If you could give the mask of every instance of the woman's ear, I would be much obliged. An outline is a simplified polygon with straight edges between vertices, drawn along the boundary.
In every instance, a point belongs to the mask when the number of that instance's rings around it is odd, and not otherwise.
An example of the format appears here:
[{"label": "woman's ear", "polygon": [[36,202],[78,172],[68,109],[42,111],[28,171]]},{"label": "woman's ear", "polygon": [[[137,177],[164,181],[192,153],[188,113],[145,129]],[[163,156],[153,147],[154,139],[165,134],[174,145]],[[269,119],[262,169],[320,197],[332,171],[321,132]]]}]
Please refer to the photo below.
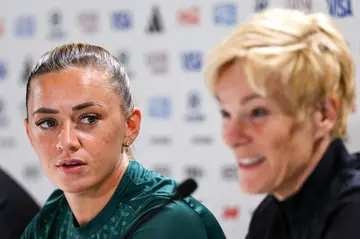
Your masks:
[{"label": "woman's ear", "polygon": [[331,133],[337,123],[340,106],[340,101],[338,97],[336,96],[331,96],[321,103],[320,107],[316,110],[314,115],[314,119],[316,130],[316,138],[319,138]]},{"label": "woman's ear", "polygon": [[142,114],[139,108],[135,107],[132,113],[127,119],[127,124],[126,139],[130,141],[131,144],[134,140],[135,140],[138,135],[140,130],[140,126],[142,117]]}]

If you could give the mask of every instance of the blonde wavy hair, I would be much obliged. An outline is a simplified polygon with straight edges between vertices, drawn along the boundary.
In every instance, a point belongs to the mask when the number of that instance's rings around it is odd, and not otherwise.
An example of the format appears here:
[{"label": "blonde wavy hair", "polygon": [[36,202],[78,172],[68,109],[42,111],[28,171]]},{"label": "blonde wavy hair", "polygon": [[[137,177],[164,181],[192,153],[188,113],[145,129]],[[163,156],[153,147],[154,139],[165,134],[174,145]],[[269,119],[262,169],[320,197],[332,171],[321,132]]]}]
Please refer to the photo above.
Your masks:
[{"label": "blonde wavy hair", "polygon": [[322,13],[308,14],[296,10],[284,9],[269,9],[255,15],[244,24],[235,29],[223,42],[210,53],[206,61],[205,70],[205,79],[208,89],[215,95],[215,84],[219,73],[224,67],[228,66],[236,60],[240,59],[243,63],[249,84],[258,94],[265,96],[281,89],[282,93],[289,101],[298,119],[304,116],[331,95],[337,95],[341,101],[337,122],[332,133],[332,137],[346,137],[347,119],[353,105],[355,94],[354,63],[347,42],[336,28],[330,17]]}]

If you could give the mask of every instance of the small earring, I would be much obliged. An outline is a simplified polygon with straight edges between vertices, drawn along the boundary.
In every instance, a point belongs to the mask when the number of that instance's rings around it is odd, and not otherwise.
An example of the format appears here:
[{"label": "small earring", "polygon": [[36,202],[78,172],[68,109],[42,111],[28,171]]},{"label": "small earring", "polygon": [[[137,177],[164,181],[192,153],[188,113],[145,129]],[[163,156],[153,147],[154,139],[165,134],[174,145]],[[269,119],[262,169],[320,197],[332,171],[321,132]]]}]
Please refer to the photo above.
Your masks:
[{"label": "small earring", "polygon": [[130,146],[130,142],[129,141],[125,141],[127,142],[123,143],[123,148],[122,146],[121,153],[125,152],[124,151],[124,146],[126,148]]},{"label": "small earring", "polygon": [[125,147],[129,147],[130,146],[130,142],[128,140],[127,142],[126,140]]}]

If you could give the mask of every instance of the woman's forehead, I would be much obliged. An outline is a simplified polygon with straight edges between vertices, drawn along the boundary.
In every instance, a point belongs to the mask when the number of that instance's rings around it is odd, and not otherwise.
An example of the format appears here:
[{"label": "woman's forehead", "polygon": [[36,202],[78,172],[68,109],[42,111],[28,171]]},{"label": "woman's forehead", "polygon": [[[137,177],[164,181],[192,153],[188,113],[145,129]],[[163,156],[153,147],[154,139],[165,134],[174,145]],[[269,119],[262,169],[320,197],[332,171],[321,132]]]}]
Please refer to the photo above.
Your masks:
[{"label": "woman's forehead", "polygon": [[62,71],[46,73],[39,76],[33,77],[31,84],[31,90],[43,92],[64,91],[80,90],[81,89],[92,90],[101,89],[106,91],[111,88],[106,76],[103,72],[96,70],[87,68],[83,69],[73,68]]},{"label": "woman's forehead", "polygon": [[101,71],[89,68],[68,68],[68,69],[60,71],[46,73],[40,75],[33,78],[32,81],[36,81],[38,85],[43,86],[49,86],[53,85],[58,84],[71,87],[71,85],[75,85],[79,84],[86,85],[101,85],[107,82],[106,74]]},{"label": "woman's forehead", "polygon": [[49,73],[45,74],[38,77],[34,78],[31,84],[31,94],[29,100],[35,102],[57,101],[61,100],[74,101],[82,100],[89,101],[89,100],[94,101],[100,100],[101,101],[111,102],[111,100],[115,100],[119,102],[118,96],[101,72],[85,70],[72,70],[68,71]]}]

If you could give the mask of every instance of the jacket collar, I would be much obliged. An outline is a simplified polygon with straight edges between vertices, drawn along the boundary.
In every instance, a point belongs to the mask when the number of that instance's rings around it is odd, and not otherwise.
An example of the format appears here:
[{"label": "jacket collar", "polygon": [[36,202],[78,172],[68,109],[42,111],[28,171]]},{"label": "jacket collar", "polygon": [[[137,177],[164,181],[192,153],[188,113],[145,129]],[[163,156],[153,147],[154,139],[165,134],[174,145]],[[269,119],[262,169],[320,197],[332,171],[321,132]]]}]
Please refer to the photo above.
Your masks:
[{"label": "jacket collar", "polygon": [[317,208],[327,200],[325,199],[330,197],[331,189],[331,185],[335,179],[346,166],[349,162],[349,154],[342,140],[340,139],[334,139],[329,145],[322,158],[312,173],[305,182],[300,190],[292,196],[284,201],[279,202],[274,198],[279,205],[281,210],[285,213],[285,216],[293,221],[301,220],[307,220],[315,213]]}]

